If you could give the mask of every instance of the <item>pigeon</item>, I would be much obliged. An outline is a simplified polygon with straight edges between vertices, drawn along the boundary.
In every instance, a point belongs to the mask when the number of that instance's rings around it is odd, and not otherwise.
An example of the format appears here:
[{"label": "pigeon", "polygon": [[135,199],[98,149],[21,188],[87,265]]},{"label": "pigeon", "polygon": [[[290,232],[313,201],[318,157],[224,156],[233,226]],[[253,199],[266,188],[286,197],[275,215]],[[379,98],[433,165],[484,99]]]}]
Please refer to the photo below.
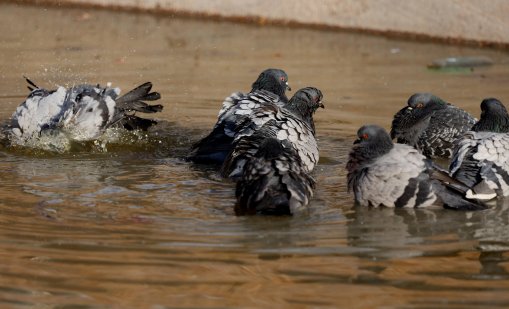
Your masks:
[{"label": "pigeon", "polygon": [[481,116],[479,121],[462,138],[458,140],[453,155],[449,169],[452,177],[464,183],[472,189],[467,192],[467,197],[483,200],[489,200],[499,196],[509,196],[509,115],[504,105],[498,100],[494,98],[486,98],[481,103]]},{"label": "pigeon", "polygon": [[28,141],[36,139],[45,134],[62,133],[71,141],[87,141],[94,140],[100,137],[106,129],[115,125],[120,125],[129,130],[140,129],[145,130],[157,122],[153,120],[140,118],[134,112],[153,113],[162,111],[163,105],[150,105],[144,102],[158,100],[161,94],[155,92],[151,92],[152,84],[147,82],[130,91],[123,96],[118,98],[121,89],[90,85],[86,84],[65,88],[61,86],[54,90],[48,90],[37,86],[27,78],[30,93],[24,102],[18,106],[11,119],[9,134],[11,141],[16,144],[23,145]]},{"label": "pigeon", "polygon": [[417,148],[428,158],[450,158],[454,147],[454,142],[473,126],[477,120],[472,116],[463,110],[458,108],[434,95],[429,93],[417,93],[408,98],[408,105],[396,113],[392,122],[391,137],[399,143],[407,144]]},{"label": "pigeon", "polygon": [[272,137],[263,138],[254,156],[246,164],[241,179],[236,185],[236,191],[237,203],[235,209],[238,215],[252,214],[273,215],[292,215],[305,208],[313,194],[315,182],[312,177],[308,175],[297,153],[286,140],[282,141]]},{"label": "pigeon", "polygon": [[245,163],[257,152],[260,144],[264,137],[273,137],[281,141],[287,141],[296,152],[302,162],[304,168],[307,172],[311,172],[318,161],[319,157],[317,142],[315,138],[315,128],[313,115],[319,107],[324,108],[322,101],[323,95],[319,89],[312,87],[306,87],[297,91],[287,104],[282,107],[274,105],[269,105],[261,106],[253,110],[252,115],[246,125],[242,126],[238,129],[238,133],[234,135],[233,148],[228,155],[221,169],[221,174],[226,177],[236,180],[242,175]]},{"label": "pigeon", "polygon": [[445,173],[436,169],[432,163],[416,149],[410,146],[402,144],[394,144],[385,129],[375,125],[365,125],[359,129],[357,134],[358,138],[354,143],[346,167],[348,172],[347,176],[349,192],[353,191],[356,202],[361,205],[376,207],[380,206],[401,208],[402,207],[426,207],[440,204],[446,208],[466,210],[475,210],[486,209],[483,204],[475,200],[471,201],[464,197],[468,188],[463,184],[456,182]]},{"label": "pigeon", "polygon": [[287,103],[288,99],[285,94],[286,90],[291,90],[288,83],[288,76],[283,70],[277,69],[265,69],[258,77],[252,85],[252,89],[250,93],[235,92],[225,99],[218,115],[218,119],[212,131],[205,137],[193,145],[188,159],[196,163],[211,164],[216,164],[221,165],[232,148],[232,144],[234,136],[237,132],[239,125],[246,122],[251,116],[254,109],[261,106],[270,105],[281,106]]}]

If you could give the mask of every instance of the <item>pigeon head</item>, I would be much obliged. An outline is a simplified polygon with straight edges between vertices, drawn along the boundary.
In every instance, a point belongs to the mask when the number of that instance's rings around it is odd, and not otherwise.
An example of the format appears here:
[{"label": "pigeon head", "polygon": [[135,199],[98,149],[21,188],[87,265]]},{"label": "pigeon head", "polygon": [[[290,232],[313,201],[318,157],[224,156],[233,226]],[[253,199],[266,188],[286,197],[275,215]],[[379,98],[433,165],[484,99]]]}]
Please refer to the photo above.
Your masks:
[{"label": "pigeon head", "polygon": [[285,107],[301,118],[310,125],[314,132],[314,122],[312,117],[313,115],[319,107],[324,108],[324,104],[322,102],[323,96],[322,92],[318,89],[313,87],[306,87],[297,91]]},{"label": "pigeon head", "polygon": [[83,141],[95,139],[99,137],[102,134],[113,117],[115,103],[111,97],[103,95],[94,91],[84,91],[76,96],[75,101],[76,102],[72,111],[73,115],[64,125],[64,129],[74,140]]},{"label": "pigeon head", "polygon": [[284,103],[288,102],[288,99],[285,93],[287,90],[292,91],[288,83],[288,76],[283,70],[270,68],[272,69],[267,69],[260,73],[257,79],[252,85],[252,91],[259,90],[265,90],[273,93],[279,96]]},{"label": "pigeon head", "polygon": [[392,138],[397,138],[397,142],[415,146],[422,133],[427,129],[427,124],[424,120],[432,116],[435,111],[447,108],[449,104],[438,97],[430,93],[415,93],[408,99],[407,106],[403,108],[395,114],[392,122],[391,135]]},{"label": "pigeon head", "polygon": [[505,107],[498,99],[492,98],[487,98],[482,101],[480,106],[481,108],[481,116],[479,121],[472,127],[472,131],[481,132],[479,131],[484,131],[500,133],[504,133],[509,132],[509,115]]},{"label": "pigeon head", "polygon": [[443,109],[447,107],[447,103],[440,98],[430,93],[416,93],[409,98],[407,104],[409,110],[414,110],[418,113],[429,113],[435,110]]},{"label": "pigeon head", "polygon": [[376,125],[364,125],[358,130],[357,135],[358,138],[354,141],[354,145],[349,154],[349,158],[346,167],[348,173],[347,177],[348,181],[348,189],[349,191],[353,189],[355,183],[362,175],[361,170],[376,159],[390,152],[394,146],[390,137],[386,130]]},{"label": "pigeon head", "polygon": [[389,152],[393,148],[393,144],[391,139],[389,135],[385,129],[376,125],[364,125],[358,130],[357,135],[358,138],[354,141],[353,153],[354,152],[361,154],[362,158],[369,159],[373,159],[377,157],[381,156]]}]

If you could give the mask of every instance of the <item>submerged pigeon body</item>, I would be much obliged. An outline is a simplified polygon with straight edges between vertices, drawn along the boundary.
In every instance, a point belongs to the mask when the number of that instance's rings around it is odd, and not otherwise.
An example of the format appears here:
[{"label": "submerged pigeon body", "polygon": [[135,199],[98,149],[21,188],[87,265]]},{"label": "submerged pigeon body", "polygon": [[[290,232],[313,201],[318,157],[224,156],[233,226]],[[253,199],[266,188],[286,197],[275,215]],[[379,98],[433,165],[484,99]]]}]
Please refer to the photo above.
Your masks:
[{"label": "submerged pigeon body", "polygon": [[314,181],[307,173],[298,155],[292,147],[286,141],[282,141],[271,137],[263,139],[254,156],[247,162],[243,171],[241,179],[237,182],[236,193],[237,199],[236,210],[236,214],[292,215],[305,207],[308,203],[313,194]]},{"label": "submerged pigeon body", "polygon": [[205,137],[193,145],[189,159],[197,163],[216,164],[223,164],[227,154],[231,151],[234,138],[240,128],[249,124],[254,110],[263,106],[282,106],[288,102],[285,92],[290,89],[288,82],[288,76],[283,70],[277,69],[268,69],[263,71],[252,85],[252,90],[248,93],[237,92],[233,93],[224,100],[222,107],[218,115],[218,119],[211,132]]},{"label": "submerged pigeon body", "polygon": [[319,154],[317,142],[315,136],[315,128],[313,115],[319,107],[324,107],[322,101],[323,95],[319,89],[312,87],[305,87],[296,92],[289,102],[282,107],[272,105],[270,106],[262,106],[254,110],[248,124],[241,127],[234,136],[233,147],[223,165],[222,170],[223,176],[238,179],[243,172],[245,163],[251,159],[255,154],[264,138],[271,137],[281,141],[285,141],[292,147],[299,157],[302,163],[304,169],[308,172],[312,171],[319,158]]},{"label": "submerged pigeon body", "polygon": [[145,119],[135,116],[133,112],[154,113],[162,110],[162,105],[150,105],[142,101],[152,101],[161,98],[158,92],[150,92],[152,84],[146,83],[132,90],[122,97],[118,97],[121,89],[88,85],[80,85],[69,88],[59,87],[55,90],[48,90],[38,87],[28,80],[32,90],[26,99],[16,110],[12,115],[9,135],[11,142],[15,144],[24,145],[39,138],[43,135],[60,134],[73,141],[88,141],[96,139],[102,135],[106,129],[118,123],[128,129],[146,129],[157,122],[153,120]]},{"label": "submerged pigeon body", "polygon": [[392,122],[391,137],[396,139],[398,143],[407,144],[418,149],[426,156],[430,158],[436,158],[438,157],[447,158],[451,157],[454,146],[454,142],[473,126],[477,122],[475,118],[463,110],[454,106],[431,94],[427,93],[418,93],[411,96],[408,101],[408,105],[396,113]]},{"label": "submerged pigeon body", "polygon": [[469,196],[480,199],[489,199],[499,196],[509,196],[509,116],[506,109],[502,103],[496,99],[490,98],[482,101],[481,106],[481,118],[457,143],[450,166],[450,172],[451,176],[472,188],[469,192]]},{"label": "submerged pigeon body", "polygon": [[[403,144],[393,144],[389,134],[382,128],[371,124],[360,128],[358,132],[358,138],[349,155],[347,166],[348,173],[347,177],[349,191],[353,191],[357,203],[364,206],[409,207],[425,207],[442,204],[446,207],[457,209],[483,209],[484,207],[476,202],[465,199],[463,195],[449,188],[437,177],[433,177],[433,173],[440,173],[425,157],[414,148]],[[460,189],[466,191],[466,186]],[[444,177],[448,175],[439,174]]]}]

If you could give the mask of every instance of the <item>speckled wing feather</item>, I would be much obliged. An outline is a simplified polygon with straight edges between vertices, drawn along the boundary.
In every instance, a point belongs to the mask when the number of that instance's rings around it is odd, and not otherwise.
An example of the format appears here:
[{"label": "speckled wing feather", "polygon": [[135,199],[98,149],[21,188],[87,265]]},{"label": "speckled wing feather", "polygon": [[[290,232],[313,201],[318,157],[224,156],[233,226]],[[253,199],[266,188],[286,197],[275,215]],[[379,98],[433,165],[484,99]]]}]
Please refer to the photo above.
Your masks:
[{"label": "speckled wing feather", "polygon": [[425,207],[433,204],[437,198],[433,191],[428,175],[426,173],[426,165],[423,156],[415,149],[406,145],[395,144],[390,152],[378,158],[359,171],[349,171],[348,177],[351,191],[353,190],[358,203],[365,206],[408,207]]},{"label": "speckled wing feather", "polygon": [[494,197],[494,195],[505,196],[509,195],[509,133],[477,132],[469,131],[457,142],[450,168],[450,172],[452,176],[472,188],[472,193],[482,199],[488,199]]},{"label": "speckled wing feather", "polygon": [[[236,181],[240,180],[244,172],[245,164],[254,158],[264,140],[268,138],[276,138],[276,133],[273,126],[268,125],[258,129],[256,132],[252,132],[248,135],[243,136],[235,141],[233,149],[228,154],[221,168],[221,175]],[[292,147],[286,140],[284,145],[287,147]]]},{"label": "speckled wing feather", "polygon": [[[274,137],[281,141],[288,143],[296,152],[302,162],[303,166],[308,172],[312,171],[319,158],[318,146],[312,128],[306,123],[287,110],[274,105],[272,106],[263,106],[254,110],[248,125],[243,126],[241,130],[236,134],[233,142],[235,147],[225,161],[222,171],[223,175],[234,179],[238,178],[243,169],[243,166],[246,161],[246,157],[250,157],[254,153],[257,146],[257,142],[264,137]],[[245,137],[254,137],[244,141]]]},{"label": "speckled wing feather", "polygon": [[232,137],[236,135],[240,129],[238,125],[249,126],[249,118],[251,121],[256,118],[255,113],[258,108],[271,108],[274,106],[282,106],[283,104],[278,96],[268,91],[262,90],[257,90],[241,96],[238,96],[239,93],[234,93],[229,97],[227,97],[223,103],[223,107],[219,113],[218,117],[218,121],[215,126],[214,129],[218,127],[224,128],[224,134]]},{"label": "speckled wing feather", "polygon": [[469,114],[461,109],[451,105],[448,106],[448,107],[442,110],[435,111],[431,117],[426,130],[424,130],[418,141],[418,148],[421,149],[424,155],[431,158],[438,157],[451,157],[454,147],[454,142],[463,135],[466,131],[470,130],[477,120]]},{"label": "speckled wing feather", "polygon": [[465,132],[471,129],[477,120],[466,112],[448,103],[445,107],[425,114],[415,108],[405,107],[396,113],[392,122],[391,133],[391,138],[396,138],[397,142],[410,145],[420,150],[426,156],[431,158],[440,157],[451,157],[454,146],[454,142]]},{"label": "speckled wing feather", "polygon": [[232,121],[231,117],[234,115],[240,116],[241,115],[250,115],[250,111],[267,103],[282,106],[285,104],[280,101],[280,97],[268,91],[262,90],[255,90],[255,91],[245,94],[241,92],[233,92],[230,96],[226,97],[222,104],[222,107],[218,114],[218,121],[216,125],[222,122],[227,121]]},{"label": "speckled wing feather", "polygon": [[253,111],[261,107],[270,108],[270,106],[274,106],[282,104],[278,96],[270,92],[263,90],[257,90],[250,93],[244,94],[240,92],[233,93],[224,100],[222,107],[218,115],[218,119],[211,133],[193,145],[191,153],[189,157],[192,161],[203,163],[215,163],[222,164],[232,148],[232,144],[234,137],[242,127],[250,126],[253,118]]},{"label": "speckled wing feather", "polygon": [[253,125],[244,127],[235,138],[236,141],[259,130],[263,127],[275,133],[277,139],[283,141],[288,141],[297,152],[305,167],[308,171],[312,171],[319,158],[318,146],[314,134],[314,130],[306,123],[289,111],[283,108],[259,108],[253,114]]}]

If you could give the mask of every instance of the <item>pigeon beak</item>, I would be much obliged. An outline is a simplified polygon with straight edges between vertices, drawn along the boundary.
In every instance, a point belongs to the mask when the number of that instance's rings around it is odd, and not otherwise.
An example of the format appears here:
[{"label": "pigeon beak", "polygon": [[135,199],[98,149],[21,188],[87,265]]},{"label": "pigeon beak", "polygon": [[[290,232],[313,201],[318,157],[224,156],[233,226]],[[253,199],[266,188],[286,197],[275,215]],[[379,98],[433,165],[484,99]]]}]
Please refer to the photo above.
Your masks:
[{"label": "pigeon beak", "polygon": [[286,83],[286,89],[289,91],[291,91],[291,88],[289,84],[288,83],[287,81]]},{"label": "pigeon beak", "polygon": [[324,108],[325,108],[324,103],[323,105],[322,101],[319,101],[318,104],[319,107]]},{"label": "pigeon beak", "polygon": [[414,108],[410,107],[407,107],[408,110],[412,110]]},{"label": "pigeon beak", "polygon": [[360,138],[356,139],[353,143],[354,144],[359,144],[361,141],[361,139]]}]

